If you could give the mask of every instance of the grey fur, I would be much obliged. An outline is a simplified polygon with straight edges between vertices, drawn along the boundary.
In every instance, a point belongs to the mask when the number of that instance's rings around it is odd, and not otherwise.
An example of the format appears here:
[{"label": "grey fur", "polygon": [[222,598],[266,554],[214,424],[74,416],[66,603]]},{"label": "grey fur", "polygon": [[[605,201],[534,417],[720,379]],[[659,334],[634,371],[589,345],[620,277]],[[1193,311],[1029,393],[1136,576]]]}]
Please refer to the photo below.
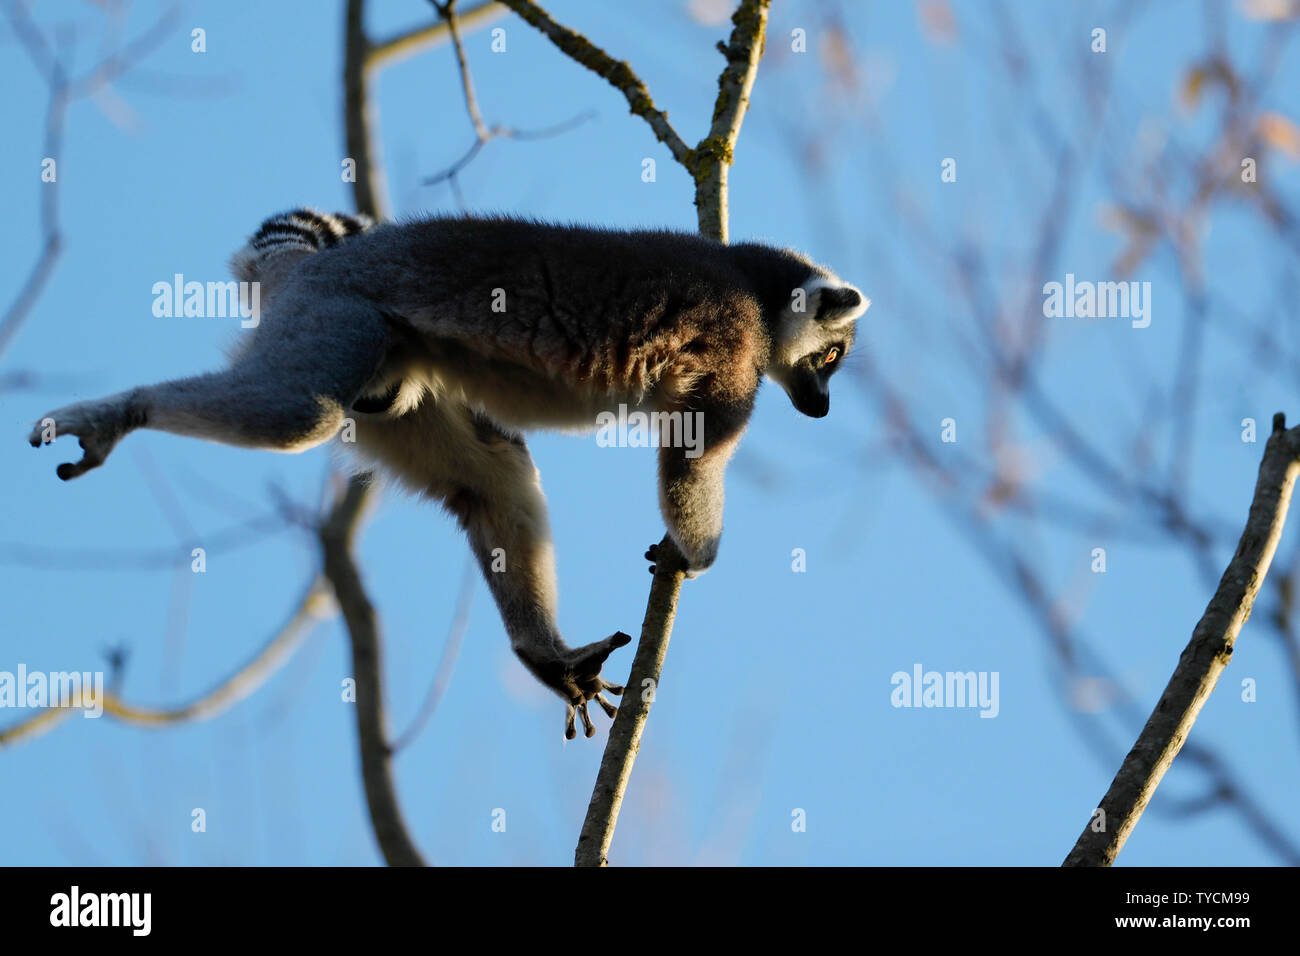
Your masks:
[{"label": "grey fur", "polygon": [[[725,467],[749,419],[763,373],[781,384],[798,410],[818,418],[829,411],[828,380],[853,344],[855,322],[869,304],[856,289],[796,253],[753,242],[726,246],[691,234],[551,225],[511,218],[437,218],[371,227],[368,221],[301,210],[268,219],[231,263],[239,278],[262,283],[263,318],[226,371],[142,388],[49,412],[58,432],[78,435],[86,452],[80,463],[59,465],[58,476],[71,479],[101,464],[121,436],[143,426],[249,447],[295,452],[328,440],[353,416],[359,457],[416,492],[442,502],[466,531],[520,660],[569,704],[565,734],[572,737],[575,708],[591,736],[588,700],[611,710],[599,691],[622,692],[598,676],[606,656],[631,638],[621,633],[574,650],[564,643],[556,627],[554,555],[539,476],[520,433],[532,428],[594,428],[598,413],[618,409],[703,413],[704,452],[660,448],[660,503],[665,522],[693,577],[714,563],[721,534]],[[39,423],[29,438],[34,446],[44,437]]]}]

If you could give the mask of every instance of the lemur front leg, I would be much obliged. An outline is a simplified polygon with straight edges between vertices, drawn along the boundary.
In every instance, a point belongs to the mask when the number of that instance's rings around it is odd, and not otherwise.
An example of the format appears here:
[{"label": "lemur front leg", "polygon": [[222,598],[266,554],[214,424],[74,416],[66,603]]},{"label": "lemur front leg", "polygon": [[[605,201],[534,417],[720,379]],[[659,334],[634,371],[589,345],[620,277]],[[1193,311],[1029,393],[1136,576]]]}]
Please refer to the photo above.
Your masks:
[{"label": "lemur front leg", "polygon": [[[750,405],[731,407],[722,404],[701,410],[683,412],[683,427],[671,441],[662,437],[659,457],[659,491],[661,511],[672,542],[679,552],[687,579],[698,577],[712,565],[717,557],[723,522],[726,466],[737,446],[748,418]],[[654,574],[658,562],[665,558],[659,544],[651,544],[645,555]]]},{"label": "lemur front leg", "polygon": [[254,339],[228,370],[131,389],[103,399],[75,403],[47,413],[34,425],[27,439],[34,448],[53,441],[60,435],[77,435],[84,453],[80,461],[59,464],[56,474],[67,481],[100,466],[123,436],[138,428],[150,428],[244,447],[294,452],[328,441],[341,426],[349,408],[383,359],[389,334],[379,314],[350,300],[319,303],[310,319],[287,316],[279,327],[259,328]]},{"label": "lemur front leg", "polygon": [[595,735],[587,704],[593,700],[612,718],[618,710],[603,693],[622,694],[624,688],[603,679],[599,671],[611,652],[632,640],[622,631],[583,647],[571,648],[562,640],[555,618],[557,598],[554,552],[540,479],[524,441],[457,402],[427,397],[417,409],[397,418],[365,418],[357,429],[361,453],[379,459],[409,486],[439,500],[460,522],[495,600],[515,654],[533,675],[566,702],[565,737],[576,737],[575,717],[580,717],[587,737]]}]

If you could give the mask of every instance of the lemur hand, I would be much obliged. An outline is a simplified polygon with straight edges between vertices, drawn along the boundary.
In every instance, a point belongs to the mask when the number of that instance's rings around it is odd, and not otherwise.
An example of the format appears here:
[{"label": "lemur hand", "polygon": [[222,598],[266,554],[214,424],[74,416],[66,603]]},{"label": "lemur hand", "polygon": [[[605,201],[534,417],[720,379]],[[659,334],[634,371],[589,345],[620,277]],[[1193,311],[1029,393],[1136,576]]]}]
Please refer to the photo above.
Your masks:
[{"label": "lemur hand", "polygon": [[565,738],[572,739],[576,738],[575,715],[581,717],[586,738],[594,736],[595,728],[588,713],[587,704],[594,699],[612,720],[617,713],[617,708],[602,695],[603,690],[619,696],[625,691],[623,686],[610,683],[599,676],[602,665],[613,651],[629,643],[632,637],[622,632],[617,632],[608,638],[577,648],[565,651],[554,660],[529,665],[534,674],[566,701]]},{"label": "lemur hand", "polygon": [[66,481],[79,476],[101,465],[116,444],[131,428],[128,403],[117,396],[108,399],[72,404],[48,413],[41,418],[29,433],[28,441],[35,448],[62,435],[77,435],[84,454],[79,462],[62,463],[55,469],[59,478]]}]

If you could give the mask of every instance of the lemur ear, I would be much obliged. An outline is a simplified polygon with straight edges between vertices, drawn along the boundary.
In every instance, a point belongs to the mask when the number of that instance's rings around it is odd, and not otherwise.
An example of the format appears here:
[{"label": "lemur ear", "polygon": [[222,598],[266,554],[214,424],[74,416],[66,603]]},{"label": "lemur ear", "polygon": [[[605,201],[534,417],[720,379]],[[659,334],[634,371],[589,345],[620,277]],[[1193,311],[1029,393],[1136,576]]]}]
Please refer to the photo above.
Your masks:
[{"label": "lemur ear", "polygon": [[823,287],[819,291],[816,321],[835,323],[853,320],[865,312],[870,303],[856,288],[848,285],[836,287]]}]

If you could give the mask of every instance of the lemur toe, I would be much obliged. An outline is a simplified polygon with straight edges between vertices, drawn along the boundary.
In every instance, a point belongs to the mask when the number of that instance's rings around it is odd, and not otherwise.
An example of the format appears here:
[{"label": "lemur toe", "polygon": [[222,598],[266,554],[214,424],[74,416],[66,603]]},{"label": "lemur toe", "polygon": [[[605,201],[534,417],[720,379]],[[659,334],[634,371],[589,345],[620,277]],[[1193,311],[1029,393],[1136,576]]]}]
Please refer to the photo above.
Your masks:
[{"label": "lemur toe", "polygon": [[62,480],[66,481],[79,476],[101,465],[105,459],[105,455],[95,446],[88,446],[85,438],[79,438],[79,444],[85,452],[80,461],[63,463],[57,466],[56,475]]},{"label": "lemur toe", "polygon": [[584,729],[584,733],[587,738],[591,738],[595,735],[596,731],[595,727],[590,717],[588,710],[587,702],[584,701],[577,705],[577,712],[582,721]]},{"label": "lemur toe", "polygon": [[619,685],[606,681],[602,678],[600,679],[601,689],[609,692],[617,696],[621,696],[624,692],[625,689],[623,685]]},{"label": "lemur toe", "polygon": [[571,740],[576,738],[575,717],[575,706],[571,703],[566,703],[565,739]]},{"label": "lemur toe", "polygon": [[593,698],[599,705],[610,719],[614,719],[618,711],[617,707],[600,693],[597,693]]}]

